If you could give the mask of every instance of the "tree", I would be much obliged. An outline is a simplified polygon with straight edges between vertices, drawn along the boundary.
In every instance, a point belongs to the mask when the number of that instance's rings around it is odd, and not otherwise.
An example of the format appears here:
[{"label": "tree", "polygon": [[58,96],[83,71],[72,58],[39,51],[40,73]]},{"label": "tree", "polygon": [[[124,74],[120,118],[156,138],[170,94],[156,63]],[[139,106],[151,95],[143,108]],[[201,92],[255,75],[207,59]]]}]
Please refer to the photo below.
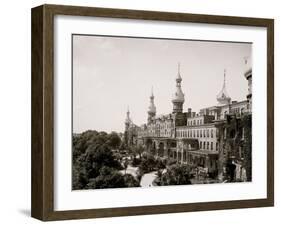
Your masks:
[{"label": "tree", "polygon": [[140,159],[142,156],[142,152],[143,154],[144,150],[143,146],[139,145],[132,147],[132,152],[134,156],[137,156],[138,155]]},{"label": "tree", "polygon": [[73,189],[83,189],[88,184],[90,179],[99,176],[100,172],[100,169],[104,166],[110,167],[116,170],[117,171],[123,168],[122,167],[121,165],[117,160],[108,146],[105,144],[99,145],[101,144],[91,144],[84,153],[80,154],[80,156],[76,158],[75,162],[73,164]]},{"label": "tree", "polygon": [[144,155],[139,166],[139,170],[141,175],[152,171],[154,170],[156,165],[156,161],[154,157],[155,156],[149,155]]},{"label": "tree", "polygon": [[91,189],[111,188],[115,188],[132,187],[137,187],[139,186],[139,182],[131,175],[127,174],[123,175],[114,169],[106,166],[103,166],[100,170],[100,175],[95,178],[90,179],[89,183],[87,184],[86,188]]},{"label": "tree", "polygon": [[165,169],[166,167],[166,163],[165,165],[166,161],[164,161],[160,158],[157,158],[155,164],[155,168],[159,170],[160,169]]},{"label": "tree", "polygon": [[252,181],[252,117],[251,115],[247,115],[242,118],[242,122],[244,129],[245,144],[244,145],[244,166],[246,170],[246,173],[247,181]]},{"label": "tree", "polygon": [[81,168],[78,168],[77,165],[75,165],[73,166],[72,181],[72,189],[77,190],[82,189],[87,185],[88,181],[88,179],[86,175],[85,171],[81,170]]},{"label": "tree", "polygon": [[119,136],[116,132],[111,132],[113,133],[109,134],[107,139],[108,139],[107,143],[112,149],[116,149],[119,148],[120,144],[121,144],[121,140]]},{"label": "tree", "polygon": [[116,160],[114,155],[113,154],[113,153],[108,146],[109,145],[103,144],[102,145],[96,144],[98,145],[93,145],[88,148],[86,152],[86,159],[85,159],[87,166],[86,166],[88,173],[88,178],[92,178],[98,176],[100,170],[103,166],[107,166],[115,169],[118,170],[122,169],[122,167],[120,163]]},{"label": "tree", "polygon": [[121,143],[119,147],[120,150],[125,150],[126,148],[125,142],[123,141],[121,141]]},{"label": "tree", "polygon": [[98,176],[94,178],[90,179],[89,183],[87,184],[86,188],[91,189],[111,188],[115,188],[117,187],[119,188],[126,187],[125,181],[124,178],[121,173],[120,173],[114,169],[111,168],[106,166],[103,166],[100,170],[100,172]]},{"label": "tree", "polygon": [[[128,186],[122,174],[121,175],[118,171],[122,169],[122,166],[118,160],[118,156],[113,153],[112,149],[120,147],[121,140],[118,134],[113,132],[110,135],[104,132],[100,132],[88,130],[88,131],[73,136],[73,155],[72,162],[73,160],[72,175],[72,188],[75,189],[96,188],[109,187],[124,187]],[[129,179],[129,184],[133,184],[133,180]],[[110,182],[113,185],[109,185]],[[105,180],[105,182],[101,181]]]},{"label": "tree", "polygon": [[128,159],[126,159],[123,164],[124,164],[125,175],[126,175],[126,171],[129,164],[129,163]]},{"label": "tree", "polygon": [[127,174],[123,176],[124,178],[125,183],[126,187],[140,187],[140,185],[139,181],[135,179],[132,175],[128,174]]},{"label": "tree", "polygon": [[188,166],[184,165],[172,165],[172,166],[168,168],[166,173],[162,174],[162,175],[159,181],[160,185],[184,185],[191,184],[191,180],[190,182],[191,177],[190,173],[190,169]]}]

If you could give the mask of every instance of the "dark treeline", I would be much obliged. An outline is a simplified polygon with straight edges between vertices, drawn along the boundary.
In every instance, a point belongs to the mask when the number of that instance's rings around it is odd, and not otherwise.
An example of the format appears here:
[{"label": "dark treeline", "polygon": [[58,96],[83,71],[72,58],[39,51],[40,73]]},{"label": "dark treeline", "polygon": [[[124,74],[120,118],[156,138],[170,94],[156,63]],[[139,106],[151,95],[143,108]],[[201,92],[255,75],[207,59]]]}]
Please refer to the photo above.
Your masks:
[{"label": "dark treeline", "polygon": [[[190,178],[194,177],[190,174],[191,170],[189,166],[179,165],[173,160],[163,159],[154,156],[145,150],[141,146],[127,147],[122,142],[119,135],[117,133],[113,132],[109,134],[104,132],[90,131],[91,130],[73,136],[72,179],[72,186],[73,190],[88,189],[114,188],[135,187],[139,187],[142,176],[153,171],[157,173],[157,177],[153,184],[160,186],[173,185],[191,184]],[[135,177],[125,171],[128,165],[138,168],[136,177]],[[125,174],[120,172],[120,170],[124,170]]]},{"label": "dark treeline", "polygon": [[72,178],[73,182],[72,185],[74,190],[81,189],[115,188],[130,187],[135,187],[139,186],[139,182],[131,175],[127,174],[123,175],[119,172],[123,167],[120,162],[119,156],[113,151],[119,148],[122,143],[118,134],[114,132],[108,134],[104,132],[91,131],[87,131],[73,137],[73,157],[72,161],[73,173]]}]

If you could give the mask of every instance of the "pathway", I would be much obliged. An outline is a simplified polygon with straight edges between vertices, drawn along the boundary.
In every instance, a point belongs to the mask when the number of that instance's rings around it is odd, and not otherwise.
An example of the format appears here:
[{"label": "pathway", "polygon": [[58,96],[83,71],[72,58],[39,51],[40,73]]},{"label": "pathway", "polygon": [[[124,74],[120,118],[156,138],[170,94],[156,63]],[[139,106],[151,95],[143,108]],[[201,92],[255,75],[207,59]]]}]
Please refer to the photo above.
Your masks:
[{"label": "pathway", "polygon": [[140,182],[140,186],[143,187],[151,187],[156,185],[153,185],[153,182],[157,176],[156,173],[158,172],[154,171],[143,175]]}]

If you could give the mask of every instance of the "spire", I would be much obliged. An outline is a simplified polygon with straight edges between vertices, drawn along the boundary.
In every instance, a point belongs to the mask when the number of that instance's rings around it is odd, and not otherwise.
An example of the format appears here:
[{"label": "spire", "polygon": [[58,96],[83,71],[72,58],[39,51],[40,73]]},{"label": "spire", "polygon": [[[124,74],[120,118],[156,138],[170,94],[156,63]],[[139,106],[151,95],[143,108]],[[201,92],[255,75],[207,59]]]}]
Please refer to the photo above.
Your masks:
[{"label": "spire", "polygon": [[126,123],[128,124],[131,123],[130,115],[129,106],[127,106],[127,110],[125,122]]},{"label": "spire", "polygon": [[178,71],[176,79],[176,90],[174,94],[172,99],[173,107],[173,112],[182,112],[182,107],[185,100],[184,95],[183,91],[182,93],[181,84],[182,80],[180,70],[180,63],[178,63]]},{"label": "spire", "polygon": [[154,96],[153,91],[153,87],[152,85],[150,100],[150,104],[148,108],[148,112],[149,116],[155,116],[156,112],[156,107],[154,103]]},{"label": "spire", "polygon": [[217,100],[220,105],[225,105],[230,103],[231,99],[228,94],[226,90],[226,69],[224,69],[223,87],[222,88],[218,95],[217,96]]},{"label": "spire", "polygon": [[176,81],[177,82],[177,86],[181,86],[181,83],[182,79],[180,73],[180,62],[178,62],[178,71]]},{"label": "spire", "polygon": [[152,85],[151,92],[151,97],[149,98],[154,98],[153,90],[153,86]]},{"label": "spire", "polygon": [[127,106],[127,117],[128,117],[130,113],[129,108],[129,106]]}]

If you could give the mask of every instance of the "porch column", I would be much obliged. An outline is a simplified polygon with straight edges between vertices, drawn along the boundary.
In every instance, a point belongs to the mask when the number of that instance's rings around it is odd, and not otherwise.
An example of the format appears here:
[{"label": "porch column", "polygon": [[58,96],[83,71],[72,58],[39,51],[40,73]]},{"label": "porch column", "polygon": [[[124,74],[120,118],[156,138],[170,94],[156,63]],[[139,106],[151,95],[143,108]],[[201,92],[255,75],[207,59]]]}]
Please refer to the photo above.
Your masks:
[{"label": "porch column", "polygon": [[207,155],[205,159],[205,169],[206,167],[209,173],[210,170],[210,159],[208,155]]}]

